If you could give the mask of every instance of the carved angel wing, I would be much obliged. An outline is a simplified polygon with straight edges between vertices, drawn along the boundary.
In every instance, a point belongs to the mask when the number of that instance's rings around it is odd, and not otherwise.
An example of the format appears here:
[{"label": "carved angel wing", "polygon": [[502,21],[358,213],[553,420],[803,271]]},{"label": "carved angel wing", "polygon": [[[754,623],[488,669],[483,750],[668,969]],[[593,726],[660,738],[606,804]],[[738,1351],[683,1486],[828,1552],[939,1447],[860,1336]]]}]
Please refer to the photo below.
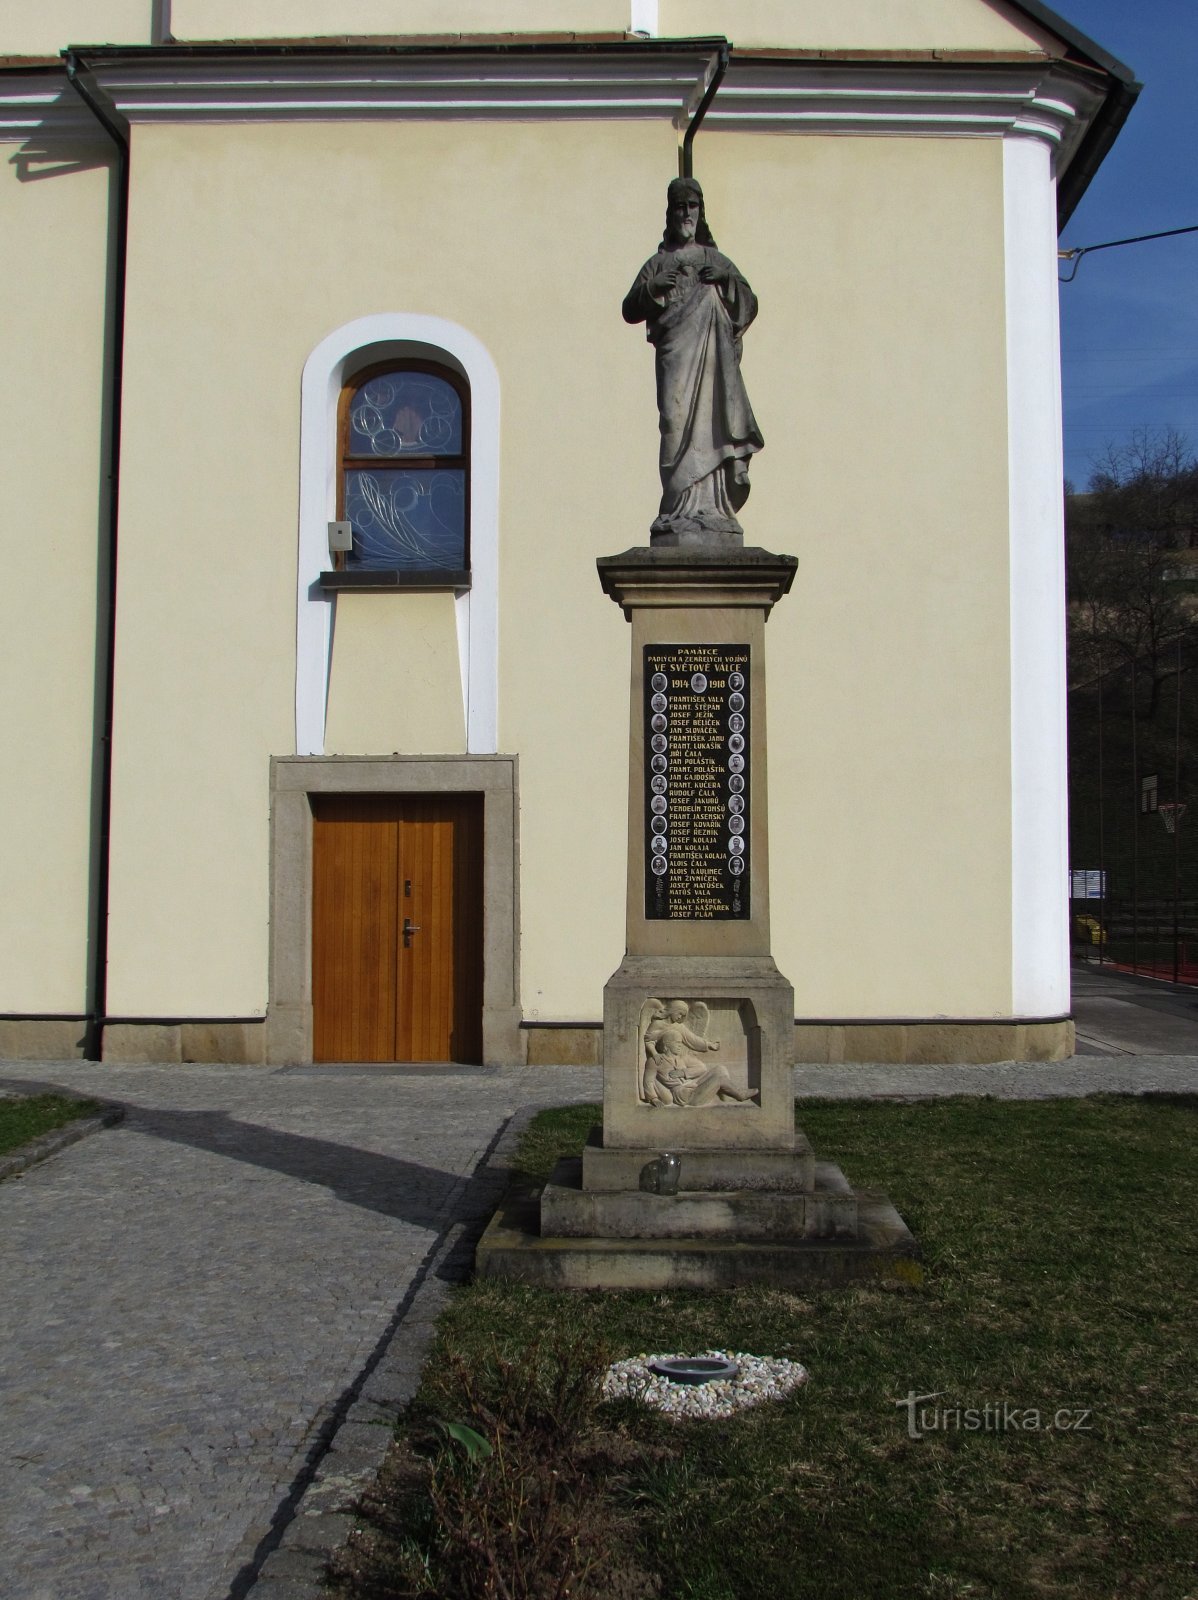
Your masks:
[{"label": "carved angel wing", "polygon": [[641,1054],[644,1055],[645,1036],[649,1027],[654,1020],[664,1014],[664,1007],[663,1002],[655,998],[650,998],[644,1001],[640,1010],[638,1028],[638,1036],[641,1043]]},{"label": "carved angel wing", "polygon": [[652,1023],[664,1015],[664,1004],[656,998],[649,998],[643,1003],[639,1013],[638,1037],[637,1091],[639,1100],[643,1103],[656,1104],[656,1097],[649,1092],[650,1086],[647,1080],[654,1076],[653,1070],[648,1070],[650,1050],[647,1034]]},{"label": "carved angel wing", "polygon": [[696,1001],[691,1004],[689,1020],[693,1022],[692,1031],[698,1036],[706,1040],[709,1020],[709,1009],[705,1002]]}]

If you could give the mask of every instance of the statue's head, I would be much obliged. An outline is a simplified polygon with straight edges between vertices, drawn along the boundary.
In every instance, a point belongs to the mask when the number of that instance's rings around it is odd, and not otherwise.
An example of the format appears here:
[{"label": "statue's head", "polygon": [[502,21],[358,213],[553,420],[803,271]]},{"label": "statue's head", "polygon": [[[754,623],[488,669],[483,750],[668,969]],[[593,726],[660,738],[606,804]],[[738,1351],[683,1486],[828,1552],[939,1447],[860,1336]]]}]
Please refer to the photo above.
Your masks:
[{"label": "statue's head", "polygon": [[715,241],[706,220],[701,185],[693,178],[676,178],[668,185],[666,221],[662,244],[677,246],[693,242],[715,248]]},{"label": "statue's head", "polygon": [[686,1002],[677,999],[669,1002],[666,1009],[666,1013],[668,1020],[674,1023],[684,1022],[689,1013],[689,1007]]}]

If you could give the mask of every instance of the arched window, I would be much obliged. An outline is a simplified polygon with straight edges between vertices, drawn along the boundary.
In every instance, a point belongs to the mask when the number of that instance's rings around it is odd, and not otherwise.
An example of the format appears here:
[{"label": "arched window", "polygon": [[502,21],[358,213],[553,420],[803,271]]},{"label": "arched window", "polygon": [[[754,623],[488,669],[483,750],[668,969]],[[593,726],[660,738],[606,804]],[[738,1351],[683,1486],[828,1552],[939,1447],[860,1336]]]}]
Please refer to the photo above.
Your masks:
[{"label": "arched window", "polygon": [[[442,318],[407,312],[383,312],[357,318],[329,332],[310,352],[304,364],[301,390],[300,484],[296,578],[296,754],[323,756],[334,617],[339,591],[446,588],[453,592],[469,753],[492,754],[497,750],[500,384],[498,371],[488,350],[469,329]],[[429,568],[332,570],[330,527],[343,518],[343,459],[340,427],[350,392],[365,381],[369,370],[427,371],[430,364],[434,375],[445,377],[469,406],[462,436],[469,458],[466,557],[469,571]],[[387,459],[401,467],[413,465],[413,458],[379,458],[371,451],[370,466]]]},{"label": "arched window", "polygon": [[468,385],[448,367],[424,361],[391,359],[355,372],[342,390],[339,415],[338,519],[351,524],[353,545],[342,558],[346,572],[390,574],[397,584],[443,584],[461,588],[469,583],[470,418]]}]

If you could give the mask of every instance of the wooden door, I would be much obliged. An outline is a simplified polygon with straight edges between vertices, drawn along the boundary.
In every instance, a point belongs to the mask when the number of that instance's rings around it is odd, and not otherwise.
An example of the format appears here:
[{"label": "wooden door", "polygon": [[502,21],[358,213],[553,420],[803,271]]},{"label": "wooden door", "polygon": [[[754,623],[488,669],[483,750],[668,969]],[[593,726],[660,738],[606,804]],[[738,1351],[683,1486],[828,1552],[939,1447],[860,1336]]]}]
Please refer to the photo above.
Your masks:
[{"label": "wooden door", "polygon": [[482,949],[482,796],[347,795],[314,797],[312,966],[314,1059],[320,1061],[479,1061],[481,1057]]}]

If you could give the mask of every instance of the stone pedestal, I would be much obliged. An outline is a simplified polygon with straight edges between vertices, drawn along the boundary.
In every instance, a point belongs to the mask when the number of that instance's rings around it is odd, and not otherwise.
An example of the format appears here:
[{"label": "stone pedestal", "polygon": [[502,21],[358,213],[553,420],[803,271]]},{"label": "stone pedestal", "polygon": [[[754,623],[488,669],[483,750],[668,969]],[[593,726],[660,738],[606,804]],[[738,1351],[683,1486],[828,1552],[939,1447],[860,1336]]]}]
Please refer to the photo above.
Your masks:
[{"label": "stone pedestal", "polygon": [[757,549],[656,545],[599,560],[600,581],[632,624],[626,956],[604,993],[604,1117],[581,1159],[561,1161],[535,1207],[514,1197],[487,1230],[478,1250],[478,1270],[561,1287],[651,1288],[831,1282],[884,1270],[911,1271],[915,1243],[884,1195],[856,1195],[837,1168],[817,1161],[794,1122],[794,991],[770,957],[764,627],[772,606],[791,588],[797,561]]}]

